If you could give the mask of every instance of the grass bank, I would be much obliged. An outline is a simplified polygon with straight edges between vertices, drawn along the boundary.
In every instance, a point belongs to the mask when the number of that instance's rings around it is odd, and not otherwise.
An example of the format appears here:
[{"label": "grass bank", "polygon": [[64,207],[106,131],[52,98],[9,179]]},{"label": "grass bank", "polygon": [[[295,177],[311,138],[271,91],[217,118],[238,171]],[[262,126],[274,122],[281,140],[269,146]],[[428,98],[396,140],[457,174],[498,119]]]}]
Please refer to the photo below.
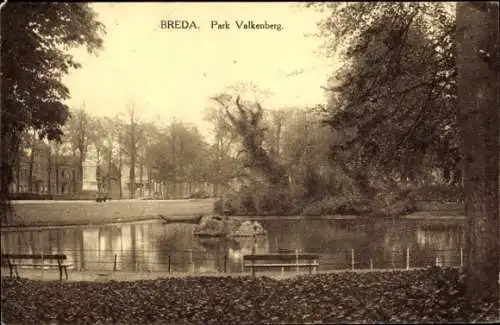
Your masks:
[{"label": "grass bank", "polygon": [[242,277],[187,277],[137,281],[71,282],[20,280],[2,279],[2,307],[3,321],[8,324],[237,324],[288,323],[435,323],[486,321],[498,321],[498,311],[493,304],[468,304],[465,300],[463,279],[459,270],[433,268],[428,270],[358,273],[338,273],[303,276],[281,280],[264,277],[260,278]]},{"label": "grass bank", "polygon": [[187,216],[201,214],[211,214],[213,210],[214,199],[186,199],[184,200],[122,200],[102,202],[100,203],[93,201],[12,201],[13,216],[9,226],[34,226],[79,225],[86,225],[90,224],[95,225],[116,222],[122,222],[146,220],[156,218],[161,215],[175,218],[177,216]]}]

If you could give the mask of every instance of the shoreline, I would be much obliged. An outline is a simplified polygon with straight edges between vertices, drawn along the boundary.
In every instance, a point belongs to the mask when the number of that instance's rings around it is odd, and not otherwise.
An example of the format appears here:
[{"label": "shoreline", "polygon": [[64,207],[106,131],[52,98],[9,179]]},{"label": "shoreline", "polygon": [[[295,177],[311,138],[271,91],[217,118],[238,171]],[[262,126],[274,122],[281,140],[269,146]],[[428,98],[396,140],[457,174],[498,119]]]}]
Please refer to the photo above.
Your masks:
[{"label": "shoreline", "polygon": [[[26,231],[41,229],[60,229],[78,227],[92,227],[109,225],[114,226],[125,224],[131,224],[156,222],[165,222],[162,218],[157,215],[147,215],[147,216],[106,219],[100,221],[94,220],[63,221],[55,223],[50,221],[34,223],[21,223],[1,226],[1,232]],[[372,218],[363,216],[345,215],[304,216],[243,216],[229,216],[229,218],[238,221],[243,221],[247,220],[258,221],[271,220],[275,221],[280,220],[326,220],[349,221],[364,221],[393,220],[393,218]],[[409,215],[395,217],[394,220],[432,221],[436,222],[443,221],[462,221],[466,220],[465,216],[437,216],[428,214],[414,215]],[[178,223],[182,223],[186,216],[178,215],[176,216],[169,216],[171,223],[177,223],[174,219],[179,218]]]},{"label": "shoreline", "polygon": [[[235,277],[252,277],[251,271],[241,272],[175,272],[157,271],[153,272],[141,271],[134,272],[130,271],[116,271],[68,270],[69,278],[62,283],[81,282],[97,282],[120,281],[128,282],[143,281],[150,281],[173,278],[202,277],[214,277],[218,278]],[[317,271],[311,275],[304,271],[299,272],[289,271],[283,273],[279,271],[262,271],[257,273],[257,278],[262,277],[269,277],[278,280],[283,280],[303,276],[311,276],[325,274],[332,274],[353,273],[362,274],[364,273],[409,272],[429,269],[425,267],[416,267],[408,269],[403,268],[371,269],[358,269],[354,270],[348,269],[338,269]],[[59,282],[59,274],[57,270],[47,270],[21,269],[19,272],[22,279],[46,282],[54,281]],[[7,279],[11,279],[7,270],[2,276],[2,280]]]}]

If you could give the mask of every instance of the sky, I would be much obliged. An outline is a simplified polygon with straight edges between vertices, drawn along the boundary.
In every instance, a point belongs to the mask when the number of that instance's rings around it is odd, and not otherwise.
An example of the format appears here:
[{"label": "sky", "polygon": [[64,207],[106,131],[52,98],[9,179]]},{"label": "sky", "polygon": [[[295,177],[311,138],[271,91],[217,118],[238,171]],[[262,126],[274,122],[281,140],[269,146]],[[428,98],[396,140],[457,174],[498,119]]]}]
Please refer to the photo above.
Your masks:
[{"label": "sky", "polygon": [[[67,101],[71,108],[84,108],[93,116],[113,116],[119,112],[124,112],[132,102],[142,120],[169,120],[174,118],[204,127],[203,112],[211,103],[209,98],[235,83],[250,82],[272,93],[262,103],[265,108],[279,108],[314,105],[326,102],[321,87],[332,72],[331,62],[320,53],[322,39],[310,35],[318,32],[316,23],[322,14],[294,3],[241,3],[95,3],[91,5],[98,14],[98,20],[105,24],[104,48],[96,55],[89,54],[82,48],[71,50],[76,60],[82,64],[82,68],[72,71],[64,80],[71,93],[71,99]],[[234,20],[251,20],[258,23],[282,24],[282,30],[237,30]],[[160,22],[167,19],[194,21],[200,29],[182,30],[160,29]],[[232,25],[230,30],[211,30],[210,25],[212,20],[227,21]]]}]

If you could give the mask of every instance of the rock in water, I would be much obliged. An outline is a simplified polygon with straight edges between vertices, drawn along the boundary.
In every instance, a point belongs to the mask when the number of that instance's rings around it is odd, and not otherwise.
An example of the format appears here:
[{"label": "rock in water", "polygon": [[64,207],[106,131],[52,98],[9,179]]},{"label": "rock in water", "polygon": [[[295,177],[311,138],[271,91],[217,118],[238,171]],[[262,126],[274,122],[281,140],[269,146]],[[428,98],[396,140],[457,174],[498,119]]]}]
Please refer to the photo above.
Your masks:
[{"label": "rock in water", "polygon": [[267,231],[258,221],[245,221],[241,223],[234,220],[230,220],[217,216],[208,216],[203,218],[201,224],[195,229],[194,234],[197,236],[215,236],[242,237],[263,236],[267,235]]},{"label": "rock in water", "polygon": [[227,230],[226,223],[223,218],[216,216],[209,216],[203,219],[200,225],[195,228],[194,234],[197,236],[226,236],[228,231]]},{"label": "rock in water", "polygon": [[262,236],[267,235],[267,231],[259,222],[255,221],[249,221],[247,220],[240,224],[240,226],[234,231],[229,234],[230,237],[243,237]]}]

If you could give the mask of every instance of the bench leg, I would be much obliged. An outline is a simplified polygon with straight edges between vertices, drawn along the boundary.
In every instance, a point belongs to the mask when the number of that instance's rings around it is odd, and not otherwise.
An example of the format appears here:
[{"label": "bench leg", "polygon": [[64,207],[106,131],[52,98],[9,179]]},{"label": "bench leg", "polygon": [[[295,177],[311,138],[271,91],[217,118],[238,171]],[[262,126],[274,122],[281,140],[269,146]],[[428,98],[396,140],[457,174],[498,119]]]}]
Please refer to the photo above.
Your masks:
[{"label": "bench leg", "polygon": [[66,280],[68,280],[68,277],[67,268],[68,267],[64,266],[65,276],[66,276]]},{"label": "bench leg", "polygon": [[60,281],[62,281],[62,274],[63,270],[61,269],[64,268],[60,266],[59,269],[60,277]]}]

